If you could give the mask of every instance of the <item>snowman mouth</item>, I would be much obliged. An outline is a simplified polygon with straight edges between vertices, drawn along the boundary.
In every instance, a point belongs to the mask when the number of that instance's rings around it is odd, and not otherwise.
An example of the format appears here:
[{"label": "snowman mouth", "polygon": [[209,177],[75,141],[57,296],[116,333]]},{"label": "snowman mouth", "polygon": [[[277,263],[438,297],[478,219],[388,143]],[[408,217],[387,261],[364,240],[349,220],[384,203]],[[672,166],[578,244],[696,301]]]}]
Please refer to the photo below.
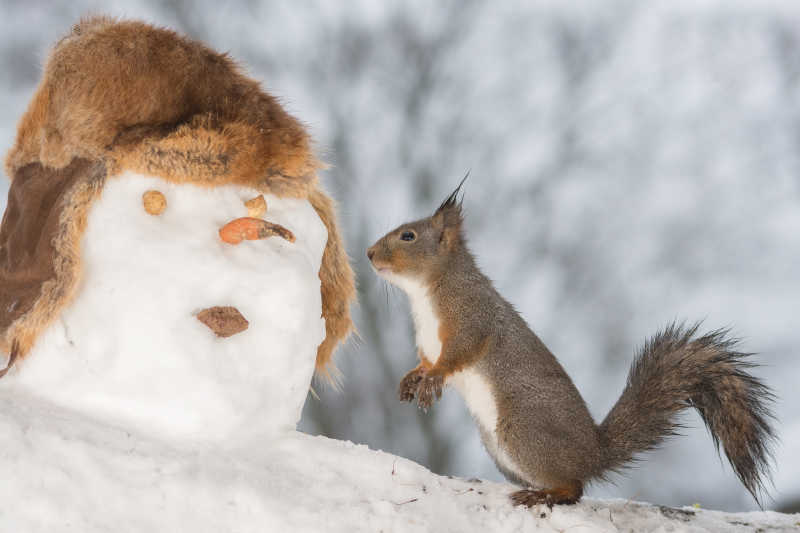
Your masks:
[{"label": "snowman mouth", "polygon": [[214,332],[215,336],[226,338],[246,330],[249,326],[249,323],[239,310],[231,306],[213,306],[205,309],[196,314],[196,318]]}]

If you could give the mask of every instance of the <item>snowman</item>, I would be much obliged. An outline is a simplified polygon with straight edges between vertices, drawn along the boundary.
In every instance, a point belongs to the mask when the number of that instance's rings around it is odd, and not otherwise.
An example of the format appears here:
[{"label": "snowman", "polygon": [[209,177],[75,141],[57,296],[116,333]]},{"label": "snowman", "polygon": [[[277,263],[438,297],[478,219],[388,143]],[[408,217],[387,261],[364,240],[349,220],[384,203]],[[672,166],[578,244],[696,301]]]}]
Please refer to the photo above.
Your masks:
[{"label": "snowman", "polygon": [[0,389],[30,395],[55,406],[140,433],[174,440],[221,441],[245,433],[260,434],[295,427],[314,372],[331,377],[333,352],[352,330],[349,307],[354,297],[354,278],[337,229],[334,205],[317,184],[318,161],[312,155],[307,131],[254,81],[246,77],[228,57],[170,31],[135,22],[96,17],[81,21],[52,50],[40,85],[18,127],[17,138],[5,161],[11,183],[8,202],[0,231],[0,350],[8,356]]}]

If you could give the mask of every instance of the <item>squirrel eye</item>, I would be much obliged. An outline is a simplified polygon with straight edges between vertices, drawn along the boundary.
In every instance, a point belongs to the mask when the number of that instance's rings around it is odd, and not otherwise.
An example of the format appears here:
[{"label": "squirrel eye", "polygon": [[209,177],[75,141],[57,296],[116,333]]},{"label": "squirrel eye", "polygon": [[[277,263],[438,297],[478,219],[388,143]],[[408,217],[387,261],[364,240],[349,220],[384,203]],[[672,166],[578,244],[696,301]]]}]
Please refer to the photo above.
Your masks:
[{"label": "squirrel eye", "polygon": [[405,231],[400,236],[401,240],[406,241],[412,241],[416,238],[416,234],[412,231]]}]

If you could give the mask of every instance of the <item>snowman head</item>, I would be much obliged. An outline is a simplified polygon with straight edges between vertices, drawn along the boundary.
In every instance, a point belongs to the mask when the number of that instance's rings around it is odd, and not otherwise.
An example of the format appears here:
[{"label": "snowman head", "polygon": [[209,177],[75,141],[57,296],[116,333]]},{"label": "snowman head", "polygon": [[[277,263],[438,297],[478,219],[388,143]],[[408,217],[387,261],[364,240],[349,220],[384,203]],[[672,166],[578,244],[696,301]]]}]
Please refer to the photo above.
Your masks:
[{"label": "snowman head", "polygon": [[[291,307],[266,288],[272,285],[301,296],[312,285],[321,306],[305,339],[315,342],[315,369],[325,373],[335,348],[352,330],[349,307],[354,295],[353,277],[336,225],[333,203],[319,188],[309,138],[304,128],[229,59],[197,42],[139,22],[94,18],[83,21],[52,50],[40,85],[20,123],[17,138],[5,162],[12,183],[0,233],[0,347],[16,365],[20,380],[39,365],[59,365],[58,359],[43,355],[39,364],[36,346],[86,310],[80,307],[94,300],[94,330],[68,331],[61,340],[68,343],[86,334],[86,342],[101,345],[113,329],[119,343],[147,339],[148,332],[137,326],[146,321],[153,333],[145,349],[157,350],[173,330],[178,338],[190,329],[229,356],[248,340],[248,354],[262,341],[263,310]],[[115,322],[125,306],[123,293],[130,308],[141,305],[136,322]],[[98,362],[113,349],[82,348],[85,360]],[[185,300],[192,319],[182,323],[171,303]],[[118,359],[114,373],[134,372],[128,359]],[[215,364],[235,368],[236,363],[222,355]],[[267,212],[259,214],[258,197],[266,199]],[[292,309],[284,309],[280,317],[295,320]],[[186,339],[187,349],[202,350]]]}]

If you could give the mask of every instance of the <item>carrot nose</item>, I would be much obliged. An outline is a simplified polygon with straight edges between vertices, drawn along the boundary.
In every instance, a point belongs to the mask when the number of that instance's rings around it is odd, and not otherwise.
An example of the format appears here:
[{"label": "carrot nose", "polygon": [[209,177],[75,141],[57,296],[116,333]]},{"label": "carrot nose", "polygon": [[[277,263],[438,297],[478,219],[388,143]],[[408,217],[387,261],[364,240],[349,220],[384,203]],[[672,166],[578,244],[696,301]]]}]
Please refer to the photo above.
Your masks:
[{"label": "carrot nose", "polygon": [[224,225],[219,231],[220,238],[225,242],[231,244],[238,244],[243,240],[254,240],[263,239],[272,236],[278,236],[283,238],[290,242],[295,242],[295,237],[291,231],[280,225],[271,223],[259,218],[246,217],[242,217],[231,221]]}]

